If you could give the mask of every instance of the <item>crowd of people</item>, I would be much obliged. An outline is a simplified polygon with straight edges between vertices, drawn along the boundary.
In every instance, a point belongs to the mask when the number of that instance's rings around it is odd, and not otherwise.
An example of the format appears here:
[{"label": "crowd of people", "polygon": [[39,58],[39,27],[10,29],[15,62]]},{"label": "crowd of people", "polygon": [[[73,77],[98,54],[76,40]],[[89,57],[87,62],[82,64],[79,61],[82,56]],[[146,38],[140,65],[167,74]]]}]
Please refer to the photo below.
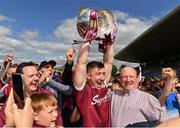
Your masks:
[{"label": "crowd of people", "polygon": [[[6,56],[0,74],[0,101],[1,105],[0,112],[0,127],[62,127],[161,127],[179,124],[170,122],[178,122],[179,118],[180,86],[178,76],[174,68],[168,67],[162,69],[162,78],[143,78],[139,69],[128,65],[122,65],[119,69],[118,73],[112,76],[112,69],[114,53],[114,40],[112,40],[110,35],[106,35],[102,42],[106,45],[106,50],[103,54],[103,62],[95,60],[88,63],[89,52],[91,47],[89,42],[80,44],[76,65],[74,62],[75,51],[72,47],[67,51],[66,56],[67,61],[62,72],[53,71],[57,61],[52,60],[48,61],[46,60],[38,64],[32,61],[24,62],[17,64],[13,63],[13,54],[7,54]],[[14,84],[12,81],[12,75],[17,72],[23,76],[23,91],[25,100],[23,107],[19,108],[15,101],[14,92]]]}]

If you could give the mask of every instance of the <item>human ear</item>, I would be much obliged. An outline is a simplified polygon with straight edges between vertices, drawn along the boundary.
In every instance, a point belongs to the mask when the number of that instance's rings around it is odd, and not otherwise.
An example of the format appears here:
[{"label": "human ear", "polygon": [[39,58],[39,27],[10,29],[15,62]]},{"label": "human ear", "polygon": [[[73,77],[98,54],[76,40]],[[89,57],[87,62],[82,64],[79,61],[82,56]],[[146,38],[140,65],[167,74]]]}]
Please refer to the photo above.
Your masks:
[{"label": "human ear", "polygon": [[90,73],[87,73],[86,77],[89,81],[90,77]]},{"label": "human ear", "polygon": [[34,121],[37,122],[38,122],[39,118],[38,113],[34,112]]}]

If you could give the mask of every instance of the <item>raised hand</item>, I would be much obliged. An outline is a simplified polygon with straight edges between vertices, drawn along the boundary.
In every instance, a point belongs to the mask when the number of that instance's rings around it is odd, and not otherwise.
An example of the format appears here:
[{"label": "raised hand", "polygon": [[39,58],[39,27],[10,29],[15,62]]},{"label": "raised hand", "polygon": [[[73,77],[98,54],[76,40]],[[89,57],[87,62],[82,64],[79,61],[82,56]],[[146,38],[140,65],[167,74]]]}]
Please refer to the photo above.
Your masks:
[{"label": "raised hand", "polygon": [[15,104],[13,104],[13,108],[14,114],[13,113],[14,118],[14,122],[16,127],[32,127],[34,118],[34,113],[31,103],[31,99],[28,97],[26,97],[25,101],[25,105],[23,109],[18,109],[17,105]]},{"label": "raised hand", "polygon": [[74,59],[75,54],[75,50],[72,48],[71,48],[67,51],[66,56],[68,64],[72,64]]},{"label": "raised hand", "polygon": [[175,70],[174,72],[173,69],[169,67],[167,68],[163,68],[162,71],[162,78],[166,80],[169,79],[177,77],[176,76]]},{"label": "raised hand", "polygon": [[104,35],[105,37],[104,42],[106,42],[108,44],[112,44],[113,43],[111,37],[111,33],[107,34],[109,35],[105,34]]},{"label": "raised hand", "polygon": [[8,53],[5,57],[5,62],[12,62],[13,58],[13,55],[10,53]]},{"label": "raised hand", "polygon": [[14,98],[13,97],[13,89],[11,88],[9,96],[7,100],[6,105],[4,110],[5,116],[5,123],[7,127],[11,127],[15,126],[14,122],[13,109]]}]

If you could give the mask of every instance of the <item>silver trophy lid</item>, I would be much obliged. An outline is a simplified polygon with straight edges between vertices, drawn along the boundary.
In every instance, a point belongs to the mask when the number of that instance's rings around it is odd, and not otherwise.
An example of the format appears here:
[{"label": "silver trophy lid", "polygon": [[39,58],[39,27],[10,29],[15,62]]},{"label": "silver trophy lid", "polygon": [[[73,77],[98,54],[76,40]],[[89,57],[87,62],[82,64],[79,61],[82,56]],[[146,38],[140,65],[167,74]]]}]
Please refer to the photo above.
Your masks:
[{"label": "silver trophy lid", "polygon": [[97,37],[104,38],[104,34],[108,34],[112,32],[112,29],[115,21],[113,15],[109,10],[105,9],[95,10],[96,9],[87,8],[83,8],[83,7],[79,9],[77,21],[77,29],[79,34],[83,39],[87,39],[88,32],[91,32],[95,34],[91,37],[93,38]]}]

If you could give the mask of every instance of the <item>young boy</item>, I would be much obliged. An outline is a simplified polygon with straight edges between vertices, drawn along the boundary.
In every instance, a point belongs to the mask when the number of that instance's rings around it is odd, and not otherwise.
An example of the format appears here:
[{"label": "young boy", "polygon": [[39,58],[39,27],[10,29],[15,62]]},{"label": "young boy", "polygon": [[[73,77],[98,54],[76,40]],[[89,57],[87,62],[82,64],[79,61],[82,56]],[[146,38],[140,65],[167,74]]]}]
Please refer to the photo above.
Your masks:
[{"label": "young boy", "polygon": [[50,128],[52,127],[56,127],[56,122],[55,124],[58,115],[57,108],[58,108],[57,106],[57,102],[56,98],[52,95],[45,93],[36,93],[31,96],[32,103],[32,107],[34,111],[34,126],[42,126]]}]

